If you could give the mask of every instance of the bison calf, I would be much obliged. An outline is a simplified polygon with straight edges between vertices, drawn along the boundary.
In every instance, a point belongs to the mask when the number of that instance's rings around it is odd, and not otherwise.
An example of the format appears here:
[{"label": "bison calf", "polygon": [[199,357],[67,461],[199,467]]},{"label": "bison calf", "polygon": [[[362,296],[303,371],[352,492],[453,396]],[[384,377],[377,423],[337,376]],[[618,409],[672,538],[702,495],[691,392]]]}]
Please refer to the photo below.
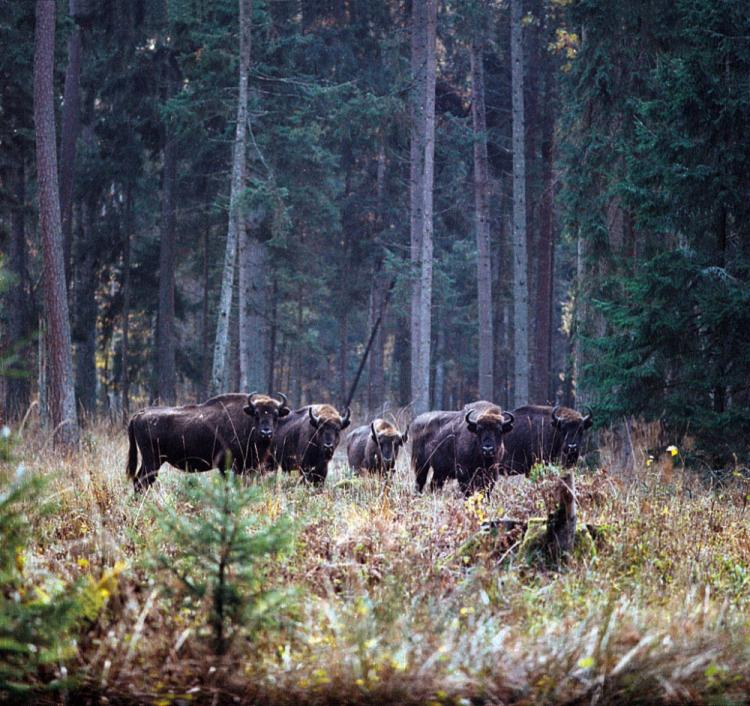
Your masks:
[{"label": "bison calf", "polygon": [[273,455],[276,463],[280,464],[284,471],[299,469],[306,481],[319,485],[325,481],[328,470],[328,465],[339,443],[341,431],[350,425],[350,412],[348,408],[343,418],[333,406],[327,404],[306,406],[292,412],[280,422],[273,441]]},{"label": "bison calf", "polygon": [[[258,468],[269,453],[271,441],[279,419],[290,413],[285,396],[280,394],[280,401],[265,395],[230,393],[214,397],[203,403],[178,407],[145,409],[135,413],[128,424],[129,444],[127,471],[137,491],[148,487],[155,482],[160,467],[165,462],[184,471],[201,472],[217,468],[223,471],[229,467],[238,472]],[[136,470],[139,449],[141,456],[141,466]]]},{"label": "bison calf", "polygon": [[505,454],[501,464],[505,473],[528,475],[533,465],[540,462],[561,462],[564,467],[574,466],[578,459],[582,445],[584,432],[592,427],[593,421],[590,409],[584,416],[572,408],[529,405],[514,410],[516,421],[514,428],[505,438]]},{"label": "bison calf", "polygon": [[347,441],[347,454],[349,466],[356,472],[362,471],[373,472],[386,476],[392,475],[400,448],[407,442],[408,429],[402,435],[394,425],[383,419],[376,419],[369,425],[361,426],[350,432]]},{"label": "bison calf", "polygon": [[410,426],[412,441],[412,463],[416,476],[417,491],[421,493],[425,486],[430,467],[433,471],[432,486],[442,488],[446,481],[453,478],[457,479],[461,490],[467,495],[480,489],[491,488],[497,476],[499,463],[504,453],[503,437],[513,428],[514,416],[492,405],[478,410],[473,409],[463,412],[436,411],[419,415]]}]

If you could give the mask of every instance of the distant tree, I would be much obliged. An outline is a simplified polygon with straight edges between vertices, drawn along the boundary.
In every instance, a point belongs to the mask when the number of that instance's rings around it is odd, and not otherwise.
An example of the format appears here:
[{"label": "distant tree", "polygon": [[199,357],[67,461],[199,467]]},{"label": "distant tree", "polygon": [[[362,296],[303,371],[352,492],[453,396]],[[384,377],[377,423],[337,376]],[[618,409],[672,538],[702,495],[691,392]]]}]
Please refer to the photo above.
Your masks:
[{"label": "distant tree", "polygon": [[411,321],[411,399],[414,415],[428,410],[430,403],[430,367],[433,255],[433,196],[435,124],[436,40],[437,8],[435,0],[416,0],[412,3],[411,34],[411,68],[413,84],[411,102],[410,179],[410,218],[412,274]]},{"label": "distant tree", "polygon": [[[240,210],[240,201],[246,178],[246,137],[247,125],[248,79],[251,51],[252,0],[239,0],[240,17],[239,72],[239,85],[231,177],[231,184],[226,247],[221,282],[221,289],[212,370],[212,392],[216,393],[224,390],[227,384],[226,371],[229,336],[229,328],[233,286],[238,244],[241,244],[245,267],[245,273],[240,284],[248,285],[250,252],[248,246],[244,219]],[[242,352],[246,352],[244,347],[253,343],[247,340],[248,333],[247,303],[243,297],[242,320],[240,335]],[[247,374],[247,355],[245,355],[244,367]]]},{"label": "distant tree", "polygon": [[514,407],[529,403],[529,360],[528,333],[529,325],[527,235],[526,220],[526,166],[525,143],[524,92],[523,13],[522,0],[511,0],[511,47],[512,81],[513,147],[513,260],[514,283],[513,287],[514,325],[514,388],[513,393]]},{"label": "distant tree", "polygon": [[47,327],[45,334],[48,375],[48,401],[54,432],[55,443],[64,446],[77,446],[79,436],[74,393],[70,327],[66,289],[57,169],[53,83],[55,25],[55,3],[44,0],[37,0],[36,13],[34,76],[34,105],[37,175],[39,198],[40,233],[43,261],[43,284]]},{"label": "distant tree", "polygon": [[476,21],[470,48],[471,79],[472,93],[472,117],[474,133],[474,178],[475,230],[477,246],[477,287],[479,339],[478,382],[479,398],[491,400],[494,393],[494,344],[492,302],[492,277],[489,198],[490,194],[489,169],[487,150],[487,132],[485,102],[483,40],[482,32]]}]

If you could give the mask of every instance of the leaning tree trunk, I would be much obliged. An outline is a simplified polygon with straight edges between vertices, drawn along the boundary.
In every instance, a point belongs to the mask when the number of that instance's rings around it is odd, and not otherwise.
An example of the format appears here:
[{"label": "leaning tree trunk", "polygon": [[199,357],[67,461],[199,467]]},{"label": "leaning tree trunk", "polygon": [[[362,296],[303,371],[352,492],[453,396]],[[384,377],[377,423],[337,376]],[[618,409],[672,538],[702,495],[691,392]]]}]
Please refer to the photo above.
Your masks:
[{"label": "leaning tree trunk", "polygon": [[72,226],[76,147],[77,140],[80,129],[80,85],[82,38],[82,31],[77,19],[77,0],[69,0],[69,13],[73,21],[73,26],[68,42],[68,64],[66,69],[61,129],[60,160],[60,195],[64,256],[66,278],[70,277],[72,242]]},{"label": "leaning tree trunk", "polygon": [[475,224],[477,248],[477,281],[479,358],[478,363],[478,389],[480,398],[488,400],[494,399],[494,349],[492,298],[492,271],[490,237],[489,174],[487,146],[483,56],[482,45],[476,37],[472,42],[470,55],[472,91],[472,114],[474,134],[474,174]]},{"label": "leaning tree trunk", "polygon": [[55,3],[47,0],[37,0],[36,16],[34,70],[34,113],[38,191],[39,195],[40,236],[42,252],[44,297],[47,328],[45,334],[48,371],[48,401],[54,433],[55,444],[71,447],[77,446],[79,436],[73,380],[70,324],[65,279],[56,151],[56,136],[54,110],[53,77],[55,22]]},{"label": "leaning tree trunk", "polygon": [[252,0],[239,0],[240,22],[240,48],[239,88],[235,137],[234,143],[227,238],[222,278],[218,317],[213,359],[211,388],[213,393],[219,393],[225,389],[227,382],[227,365],[229,341],[229,327],[232,302],[232,294],[239,233],[244,227],[239,214],[240,198],[244,185],[246,158],[246,135],[249,67],[250,63]]},{"label": "leaning tree trunk", "polygon": [[527,237],[525,181],[526,177],[525,160],[524,77],[522,31],[522,19],[523,13],[522,0],[511,0],[511,35],[513,146],[513,248],[514,282],[513,286],[514,312],[514,406],[520,406],[529,402],[528,293],[528,265],[526,241]]},{"label": "leaning tree trunk", "polygon": [[436,41],[436,0],[414,0],[412,7],[411,50],[411,69],[413,80],[411,111],[410,172],[410,204],[411,258],[413,279],[411,305],[411,399],[414,415],[424,412],[429,408],[433,247],[433,189],[435,121]]}]

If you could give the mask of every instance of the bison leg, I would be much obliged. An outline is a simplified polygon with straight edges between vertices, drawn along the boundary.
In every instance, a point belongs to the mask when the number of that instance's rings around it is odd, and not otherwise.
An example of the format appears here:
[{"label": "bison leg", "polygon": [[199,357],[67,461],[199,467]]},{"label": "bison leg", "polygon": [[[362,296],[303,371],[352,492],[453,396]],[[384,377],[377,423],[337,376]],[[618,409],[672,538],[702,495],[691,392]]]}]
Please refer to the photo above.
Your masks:
[{"label": "bison leg", "polygon": [[328,468],[328,463],[319,464],[311,468],[303,468],[302,470],[303,476],[307,482],[309,482],[317,486],[321,486],[326,480]]},{"label": "bison leg", "polygon": [[157,481],[159,467],[149,467],[142,463],[133,479],[134,491],[138,493],[145,491]]}]

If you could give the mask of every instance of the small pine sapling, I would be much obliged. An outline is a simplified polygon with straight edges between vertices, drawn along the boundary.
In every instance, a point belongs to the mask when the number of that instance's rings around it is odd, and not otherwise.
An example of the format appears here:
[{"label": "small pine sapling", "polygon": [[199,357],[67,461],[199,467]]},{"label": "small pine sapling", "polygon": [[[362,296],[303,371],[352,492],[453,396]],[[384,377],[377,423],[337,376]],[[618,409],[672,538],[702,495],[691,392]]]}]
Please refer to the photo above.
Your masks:
[{"label": "small pine sapling", "polygon": [[275,615],[283,594],[266,588],[265,571],[267,561],[291,545],[290,524],[283,518],[269,525],[261,513],[251,511],[258,505],[260,490],[256,487],[248,487],[235,474],[217,475],[206,483],[187,478],[181,492],[186,503],[168,505],[157,516],[159,539],[154,555],[156,566],[172,577],[171,586],[191,602],[207,604],[209,624],[215,655],[225,655],[237,635],[243,634],[250,639]]}]

